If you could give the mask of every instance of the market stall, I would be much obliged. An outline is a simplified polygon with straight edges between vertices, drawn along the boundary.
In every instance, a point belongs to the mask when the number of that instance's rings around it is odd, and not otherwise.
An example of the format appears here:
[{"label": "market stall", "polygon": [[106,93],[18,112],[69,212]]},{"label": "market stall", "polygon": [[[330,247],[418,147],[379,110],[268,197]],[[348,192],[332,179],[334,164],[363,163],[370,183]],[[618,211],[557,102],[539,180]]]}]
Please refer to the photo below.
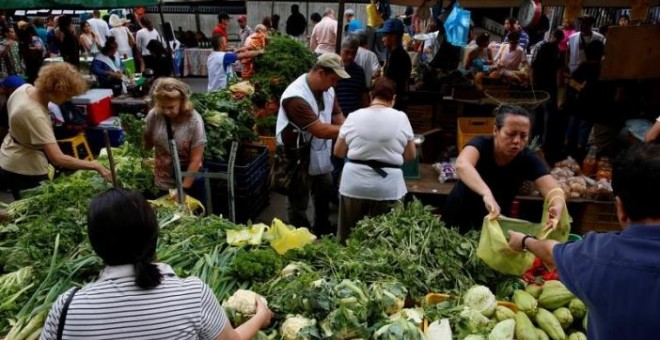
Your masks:
[{"label": "market stall", "polygon": [[[615,206],[613,200],[599,200],[586,198],[568,198],[567,205],[570,214],[573,218],[574,233],[583,234],[592,231],[604,232],[622,230],[617,218]],[[407,178],[406,183],[409,195],[429,204],[440,208],[436,211],[441,214],[442,204],[455,185],[455,181],[440,182],[438,170],[431,164],[419,164],[420,179],[414,179]],[[521,194],[516,197],[519,206],[518,211],[522,212],[520,217],[525,218],[541,216],[543,200],[539,195]]]}]

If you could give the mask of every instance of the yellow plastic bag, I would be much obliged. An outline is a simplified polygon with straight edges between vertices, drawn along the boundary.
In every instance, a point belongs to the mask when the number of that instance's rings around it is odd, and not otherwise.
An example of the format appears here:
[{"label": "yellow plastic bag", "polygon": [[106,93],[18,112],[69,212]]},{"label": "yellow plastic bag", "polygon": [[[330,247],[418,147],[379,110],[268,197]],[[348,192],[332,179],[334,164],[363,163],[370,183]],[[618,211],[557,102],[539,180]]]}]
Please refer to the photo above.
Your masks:
[{"label": "yellow plastic bag", "polygon": [[374,3],[371,3],[366,6],[367,18],[367,26],[373,28],[377,28],[383,24],[385,20],[383,20]]},{"label": "yellow plastic bag", "polygon": [[316,238],[307,228],[293,228],[295,227],[285,225],[281,220],[275,218],[272,223],[271,227],[267,233],[267,237],[270,241],[270,245],[277,253],[281,255],[285,254],[288,250],[301,248],[308,244],[312,243]]},{"label": "yellow plastic bag", "polygon": [[495,220],[491,220],[487,215],[484,219],[480,239],[476,255],[492,268],[503,273],[514,275],[521,275],[532,266],[535,256],[530,252],[517,252],[511,249],[508,244],[508,231],[511,230],[527,234],[533,235],[539,239],[552,239],[561,242],[565,242],[568,238],[570,231],[571,218],[564,203],[564,208],[559,219],[554,221],[556,228],[544,233],[543,230],[549,217],[547,211],[553,200],[546,199],[543,209],[543,217],[541,223],[534,223],[518,219],[501,216]]},{"label": "yellow plastic bag", "polygon": [[249,227],[244,227],[239,229],[229,230],[226,231],[226,239],[228,244],[232,246],[236,246],[255,245],[257,246],[261,244],[264,234],[264,233],[268,228],[268,226],[262,223],[258,223]]},{"label": "yellow plastic bag", "polygon": [[[168,195],[165,195],[155,200],[150,200],[149,203],[154,207],[175,207],[177,204],[177,197],[176,190],[170,189]],[[203,204],[198,200],[188,195],[185,195],[183,208],[185,208],[188,213],[192,214],[198,212],[202,215],[206,214],[205,213],[205,208]]]}]

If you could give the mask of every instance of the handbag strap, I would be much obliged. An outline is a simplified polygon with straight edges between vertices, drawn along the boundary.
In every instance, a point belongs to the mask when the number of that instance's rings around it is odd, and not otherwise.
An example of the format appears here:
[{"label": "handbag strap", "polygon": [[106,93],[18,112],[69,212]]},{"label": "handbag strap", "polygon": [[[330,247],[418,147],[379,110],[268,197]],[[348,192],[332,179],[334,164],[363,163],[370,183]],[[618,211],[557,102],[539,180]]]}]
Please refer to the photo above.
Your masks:
[{"label": "handbag strap", "polygon": [[69,295],[66,300],[61,312],[59,320],[56,339],[58,340],[62,340],[65,323],[69,308],[74,296],[79,289],[79,287],[75,287]]}]

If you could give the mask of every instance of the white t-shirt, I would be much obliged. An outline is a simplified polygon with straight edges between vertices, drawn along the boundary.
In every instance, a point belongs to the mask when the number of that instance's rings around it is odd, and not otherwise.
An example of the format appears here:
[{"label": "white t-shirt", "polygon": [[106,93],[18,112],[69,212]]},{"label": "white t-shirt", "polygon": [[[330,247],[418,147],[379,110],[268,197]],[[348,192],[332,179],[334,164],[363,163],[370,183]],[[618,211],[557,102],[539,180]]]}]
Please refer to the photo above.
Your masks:
[{"label": "white t-shirt", "polygon": [[143,56],[150,56],[150,52],[147,48],[148,43],[152,40],[157,40],[161,42],[165,48],[165,45],[162,38],[156,29],[150,31],[145,28],[141,28],[136,34],[136,44],[138,48],[141,52]]},{"label": "white t-shirt", "polygon": [[374,52],[359,46],[355,59],[355,63],[362,67],[364,71],[365,76],[365,80],[368,88],[371,88],[371,83],[373,75],[380,67],[379,61],[377,56]]},{"label": "white t-shirt", "polygon": [[[367,161],[377,161],[394,165],[400,165],[404,163],[403,154],[405,147],[414,137],[411,125],[405,113],[391,108],[365,108],[354,112],[349,115],[340,130],[339,137],[344,138],[348,146],[348,159]],[[361,199],[380,200],[397,200],[402,198],[407,192],[402,170],[395,168],[382,168],[389,175],[383,178],[370,167],[365,165],[347,162],[344,167],[340,183],[339,191],[344,196]]]},{"label": "white t-shirt", "polygon": [[213,51],[209,56],[207,60],[208,76],[208,85],[207,89],[209,92],[214,90],[227,88],[228,78],[235,76],[232,65],[237,59],[237,53]]},{"label": "white t-shirt", "polygon": [[87,21],[90,25],[93,31],[99,38],[100,47],[102,47],[106,44],[107,37],[111,35],[108,23],[101,19],[96,18],[92,18]]}]

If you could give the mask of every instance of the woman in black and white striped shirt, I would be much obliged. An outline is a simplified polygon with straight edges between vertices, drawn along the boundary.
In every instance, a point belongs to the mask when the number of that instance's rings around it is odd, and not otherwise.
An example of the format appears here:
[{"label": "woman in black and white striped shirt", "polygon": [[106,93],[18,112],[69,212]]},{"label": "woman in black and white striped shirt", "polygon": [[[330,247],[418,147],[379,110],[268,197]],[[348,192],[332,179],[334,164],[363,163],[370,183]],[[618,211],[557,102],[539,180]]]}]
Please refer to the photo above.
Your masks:
[{"label": "woman in black and white striped shirt", "polygon": [[87,285],[78,291],[71,290],[61,295],[51,309],[41,335],[41,339],[56,339],[63,307],[70,295],[74,293],[65,317],[62,339],[250,339],[263,327],[270,323],[272,313],[258,298],[256,315],[236,329],[231,326],[224,311],[208,286],[195,277],[177,278],[169,265],[153,262],[157,243],[158,227],[155,213],[140,193],[119,189],[110,189],[92,200],[88,213],[88,231],[90,242],[96,253],[103,259],[106,267],[101,273],[98,281]]}]

